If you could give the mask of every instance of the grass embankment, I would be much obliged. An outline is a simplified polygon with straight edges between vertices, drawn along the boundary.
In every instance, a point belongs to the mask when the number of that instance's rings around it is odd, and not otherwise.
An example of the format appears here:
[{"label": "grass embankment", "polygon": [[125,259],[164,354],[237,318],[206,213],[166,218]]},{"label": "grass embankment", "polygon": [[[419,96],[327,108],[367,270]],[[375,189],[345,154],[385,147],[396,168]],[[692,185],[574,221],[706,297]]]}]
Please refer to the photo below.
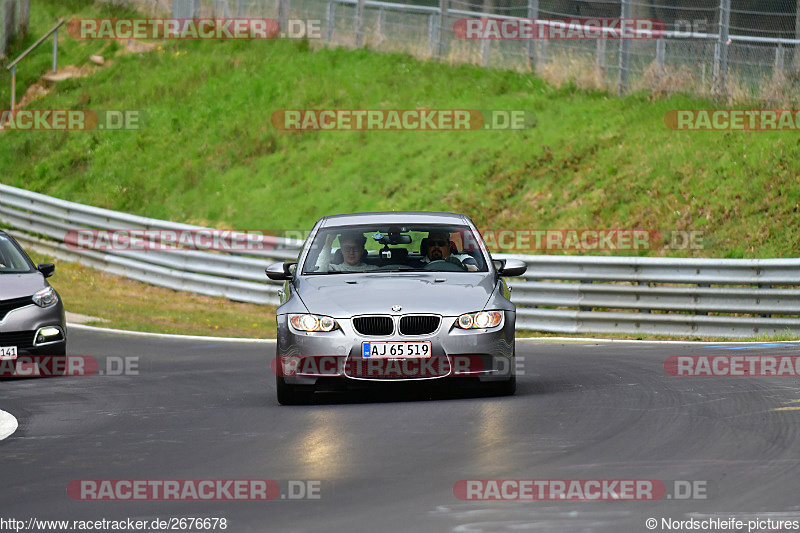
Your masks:
[{"label": "grass embankment", "polygon": [[[419,61],[405,55],[375,54],[365,50],[319,49],[304,42],[270,41],[168,41],[152,52],[116,54],[122,47],[116,42],[77,41],[60,31],[59,65],[87,66],[90,53],[112,60],[89,76],[63,82],[28,109],[140,109],[147,118],[139,131],[41,132],[7,132],[0,134],[0,182],[84,203],[164,219],[243,229],[308,229],[319,216],[339,212],[393,209],[447,210],[468,213],[481,228],[507,229],[634,228],[704,232],[702,249],[668,254],[714,257],[796,257],[800,226],[796,223],[800,206],[800,145],[794,132],[772,133],[678,132],[665,128],[663,117],[671,109],[715,107],[711,102],[679,96],[656,100],[643,93],[620,99],[601,92],[582,92],[569,85],[558,89],[526,74]],[[355,132],[282,133],[269,122],[275,110],[307,108],[384,109],[526,109],[537,114],[535,129],[512,132]],[[54,282],[74,311],[106,316],[114,310],[91,306],[133,293],[143,306],[120,312],[114,327],[124,327],[124,316],[155,314],[142,289],[129,287],[110,297],[94,294],[78,305],[79,294],[109,283],[97,274],[61,263]],[[51,26],[56,17],[132,17],[127,9],[82,0],[33,2],[30,36],[14,45],[12,58]],[[140,321],[136,327],[196,333],[222,321],[210,317],[212,305],[198,304],[198,315],[179,320],[159,312],[151,327]],[[50,67],[50,49],[44,45],[20,66],[18,97]],[[263,322],[250,317],[271,315],[258,308],[235,317],[229,333],[251,335],[246,325]],[[9,73],[0,74],[0,100],[9,101]],[[178,302],[184,296],[166,292],[155,301]],[[662,249],[637,252],[642,255],[666,255]],[[81,278],[94,279],[94,284],[78,285]]]},{"label": "grass embankment", "polygon": [[[407,56],[338,49],[313,50],[305,41],[170,41],[151,53],[121,55],[90,77],[63,81],[34,108],[141,109],[148,117],[140,131],[42,132],[6,132],[0,140],[0,181],[76,201],[154,217],[245,229],[308,228],[323,214],[364,210],[399,209],[465,211],[483,228],[633,228],[704,231],[704,249],[685,253],[713,257],[795,257],[800,230],[796,222],[800,205],[800,147],[795,132],[750,133],[680,132],[667,129],[662,118],[669,109],[713,107],[712,103],[680,96],[654,100],[642,93],[621,99],[602,93],[585,93],[568,86],[558,90],[526,74],[419,61]],[[539,119],[535,129],[512,132],[354,132],[282,133],[269,123],[274,110],[304,108],[400,109],[406,108],[528,109]],[[31,40],[56,16],[120,16],[114,8],[75,1],[67,3],[51,1],[34,3]],[[74,40],[61,31],[61,61],[84,65],[87,55],[119,46],[114,43]],[[42,47],[23,68],[21,78],[46,71],[50,52]],[[2,74],[0,99],[8,94],[7,74]],[[641,253],[660,256],[662,249]]]}]

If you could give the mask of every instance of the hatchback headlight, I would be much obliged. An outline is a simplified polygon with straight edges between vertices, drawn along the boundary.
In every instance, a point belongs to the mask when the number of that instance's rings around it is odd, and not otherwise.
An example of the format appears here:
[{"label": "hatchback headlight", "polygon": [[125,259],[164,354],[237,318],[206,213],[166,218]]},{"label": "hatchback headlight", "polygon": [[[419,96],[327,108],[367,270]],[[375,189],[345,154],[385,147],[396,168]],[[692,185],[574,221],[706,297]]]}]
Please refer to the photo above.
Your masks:
[{"label": "hatchback headlight", "polygon": [[55,290],[49,286],[36,292],[32,297],[33,302],[37,305],[44,308],[54,305],[58,300]]},{"label": "hatchback headlight", "polygon": [[308,332],[319,331],[328,332],[338,328],[338,325],[332,317],[326,316],[322,316],[311,314],[289,314],[289,321],[294,328],[301,331],[310,331]]},{"label": "hatchback headlight", "polygon": [[458,327],[462,329],[488,329],[502,324],[504,319],[504,313],[501,311],[481,311],[483,312],[464,314],[458,317],[457,322]]}]

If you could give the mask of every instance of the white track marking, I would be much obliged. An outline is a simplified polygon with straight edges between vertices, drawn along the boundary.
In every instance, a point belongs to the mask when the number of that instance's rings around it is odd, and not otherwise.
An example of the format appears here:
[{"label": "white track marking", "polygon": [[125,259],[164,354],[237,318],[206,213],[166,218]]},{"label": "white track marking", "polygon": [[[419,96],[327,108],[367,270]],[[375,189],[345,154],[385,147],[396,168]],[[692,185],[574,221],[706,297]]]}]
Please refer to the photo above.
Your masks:
[{"label": "white track marking", "polygon": [[15,432],[18,426],[17,420],[14,416],[7,412],[0,410],[0,441],[6,438]]}]

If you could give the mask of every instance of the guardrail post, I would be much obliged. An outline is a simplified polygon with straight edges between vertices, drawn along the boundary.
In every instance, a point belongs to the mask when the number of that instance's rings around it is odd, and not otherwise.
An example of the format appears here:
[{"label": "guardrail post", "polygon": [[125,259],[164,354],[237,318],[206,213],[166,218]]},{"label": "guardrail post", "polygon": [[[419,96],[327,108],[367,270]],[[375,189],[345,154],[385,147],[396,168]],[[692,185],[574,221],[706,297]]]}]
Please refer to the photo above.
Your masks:
[{"label": "guardrail post", "polygon": [[718,95],[722,95],[726,93],[726,85],[729,39],[730,7],[731,5],[730,0],[720,0],[718,38],[717,44],[718,54],[714,53],[717,61],[715,65],[715,91]]},{"label": "guardrail post", "polygon": [[[536,74],[537,65],[536,40],[531,39],[526,42],[529,65],[532,72]],[[532,20],[536,20],[538,18],[539,4],[539,0],[528,0],[527,13],[527,17]],[[533,27],[536,32],[536,26],[534,22]]]},{"label": "guardrail post", "polygon": [[[630,42],[628,39],[620,38],[619,51],[619,62],[618,83],[617,94],[620,96],[627,91],[629,79],[629,62]],[[621,0],[620,19],[631,19],[631,0]]]}]

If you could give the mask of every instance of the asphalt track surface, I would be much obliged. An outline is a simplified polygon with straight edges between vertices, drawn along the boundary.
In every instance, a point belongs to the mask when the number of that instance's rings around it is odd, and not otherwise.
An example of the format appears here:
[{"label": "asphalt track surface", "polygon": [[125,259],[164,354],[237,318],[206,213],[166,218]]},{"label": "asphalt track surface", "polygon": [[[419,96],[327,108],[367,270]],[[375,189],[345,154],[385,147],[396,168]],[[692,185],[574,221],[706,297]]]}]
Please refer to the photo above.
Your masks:
[{"label": "asphalt track surface", "polygon": [[[798,355],[799,345],[755,346],[708,345],[546,341],[517,341],[522,370],[516,396],[506,398],[427,390],[325,395],[312,406],[278,406],[269,362],[274,353],[274,343],[252,344],[139,337],[82,330],[71,332],[69,353],[94,356],[102,367],[113,358],[138,356],[138,374],[0,380],[0,408],[13,414],[20,422],[16,432],[1,442],[0,519],[145,520],[190,517],[226,518],[227,532],[304,531],[364,532],[481,531],[625,532],[649,531],[644,520],[655,517],[662,532],[662,519],[800,519],[798,470],[800,410],[778,410],[800,400],[796,377],[672,377],[664,369],[664,360],[670,355]],[[703,483],[706,499],[642,501],[461,501],[453,493],[454,484],[464,479],[657,479],[671,491],[675,480]],[[84,479],[269,479],[277,481],[286,497],[290,481],[319,482],[319,499],[256,501],[75,501],[66,493],[69,482]]]}]

